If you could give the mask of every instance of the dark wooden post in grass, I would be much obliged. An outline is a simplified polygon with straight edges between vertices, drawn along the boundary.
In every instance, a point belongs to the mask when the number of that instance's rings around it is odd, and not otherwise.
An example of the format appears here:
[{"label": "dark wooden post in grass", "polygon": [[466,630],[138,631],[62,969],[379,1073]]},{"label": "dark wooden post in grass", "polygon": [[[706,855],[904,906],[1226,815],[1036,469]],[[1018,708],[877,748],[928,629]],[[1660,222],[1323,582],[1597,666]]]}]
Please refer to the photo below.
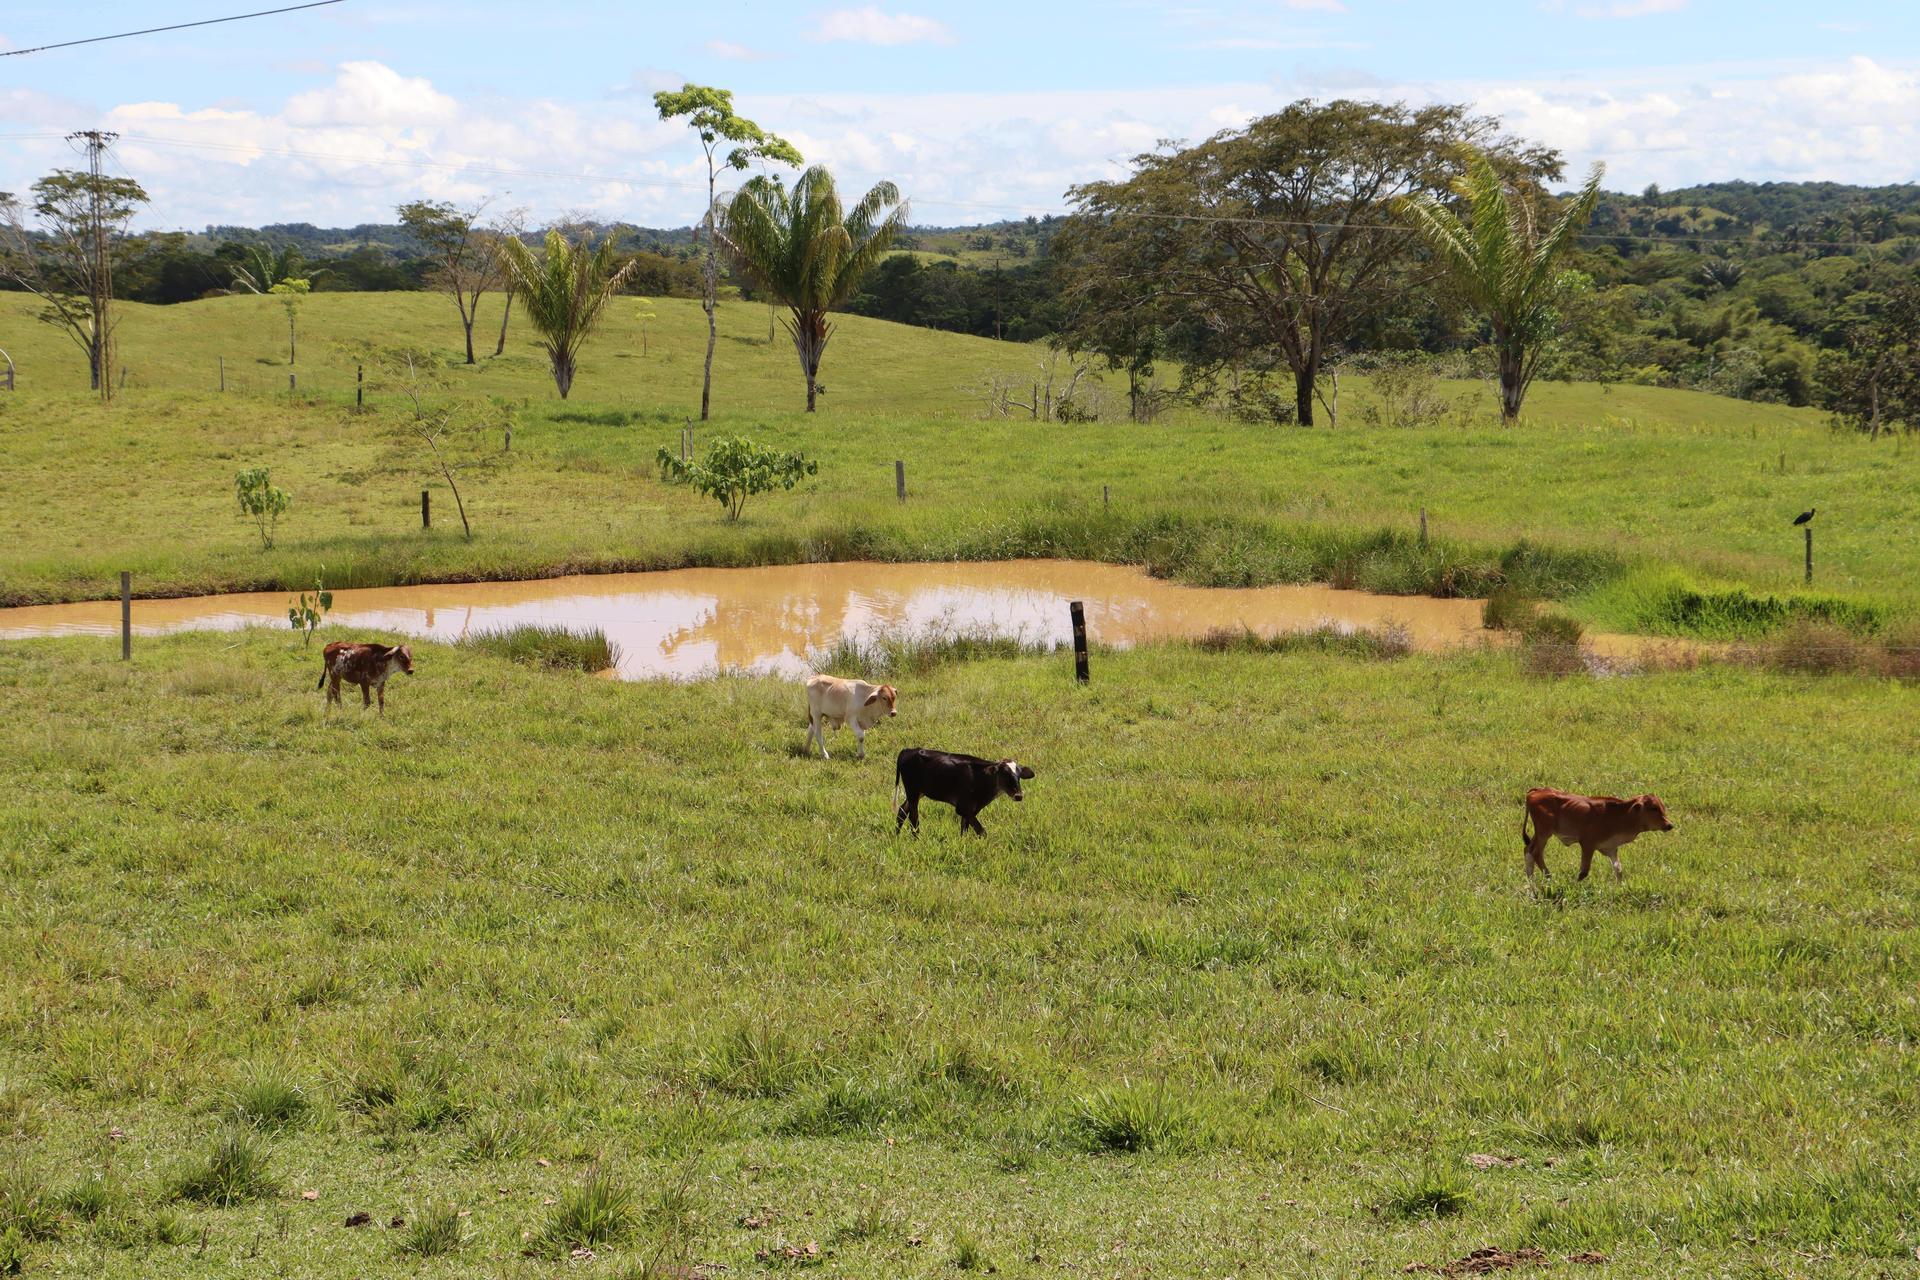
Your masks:
[{"label": "dark wooden post in grass", "polygon": [[223,394],[227,386],[224,372],[224,356],[218,357],[219,369],[219,389]]},{"label": "dark wooden post in grass", "polygon": [[1813,530],[1810,522],[1803,527],[1805,538],[1805,582],[1811,584],[1813,580]]},{"label": "dark wooden post in grass", "polygon": [[120,574],[122,660],[129,660],[131,647],[130,609],[130,572],[123,570]]},{"label": "dark wooden post in grass", "polygon": [[1419,545],[1422,550],[1428,549],[1428,531],[1426,510],[1423,506],[1420,510],[1419,539]]},{"label": "dark wooden post in grass", "polygon": [[364,404],[364,365],[356,363],[356,408],[362,408]]},{"label": "dark wooden post in grass", "polygon": [[430,510],[430,494],[428,490],[422,489],[420,497],[420,502],[422,525],[423,529],[430,529],[431,525]]},{"label": "dark wooden post in grass", "polygon": [[1072,601],[1070,605],[1070,610],[1075,658],[1075,671],[1077,682],[1086,683],[1090,681],[1088,646],[1087,641],[1084,608],[1082,601]]},{"label": "dark wooden post in grass", "polygon": [[1110,508],[1110,486],[1103,484],[1103,509]]},{"label": "dark wooden post in grass", "polygon": [[906,501],[906,490],[904,466],[904,460],[896,460],[895,465],[896,491],[898,500],[902,502]]}]

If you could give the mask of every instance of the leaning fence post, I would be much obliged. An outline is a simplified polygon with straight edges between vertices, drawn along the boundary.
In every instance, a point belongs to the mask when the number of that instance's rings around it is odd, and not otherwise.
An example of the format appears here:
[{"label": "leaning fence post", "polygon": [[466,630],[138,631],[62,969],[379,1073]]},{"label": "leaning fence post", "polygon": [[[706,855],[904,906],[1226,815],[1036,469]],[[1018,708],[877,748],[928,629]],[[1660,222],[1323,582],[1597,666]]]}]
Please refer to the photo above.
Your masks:
[{"label": "leaning fence post", "polygon": [[1805,582],[1811,584],[1813,580],[1813,529],[1811,524],[1804,526],[1805,542]]},{"label": "leaning fence post", "polygon": [[131,647],[130,606],[130,571],[122,571],[120,575],[122,660],[129,660]]},{"label": "leaning fence post", "polygon": [[428,490],[423,489],[420,496],[421,516],[423,529],[430,529],[431,525],[430,516],[430,494]]},{"label": "leaning fence post", "polygon": [[1103,483],[1103,508],[1110,508],[1110,486]]},{"label": "leaning fence post", "polygon": [[1075,672],[1077,681],[1081,683],[1089,682],[1089,660],[1083,602],[1075,600],[1070,603],[1070,609],[1075,657]]},{"label": "leaning fence post", "polygon": [[1419,520],[1419,546],[1424,551],[1428,546],[1428,534],[1427,513],[1425,508],[1421,506]]},{"label": "leaning fence post", "polygon": [[898,500],[902,502],[906,500],[906,490],[904,466],[904,460],[896,460],[895,465],[896,491]]}]

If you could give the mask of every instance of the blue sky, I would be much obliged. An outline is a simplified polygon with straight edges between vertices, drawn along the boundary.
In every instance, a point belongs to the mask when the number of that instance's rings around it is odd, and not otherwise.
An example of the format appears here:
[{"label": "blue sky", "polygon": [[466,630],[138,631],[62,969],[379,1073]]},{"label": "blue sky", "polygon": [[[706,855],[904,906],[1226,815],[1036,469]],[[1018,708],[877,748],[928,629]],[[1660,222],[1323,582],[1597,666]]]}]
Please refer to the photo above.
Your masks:
[{"label": "blue sky", "polygon": [[[1909,182],[1920,173],[1920,16],[1888,0],[1739,4],[1714,0],[1459,0],[1231,0],[1221,3],[752,4],[454,3],[449,0],[346,0],[325,8],[240,23],[0,59],[0,189],[18,189],[69,154],[55,134],[97,124],[123,133],[116,162],[154,192],[153,223],[385,220],[395,202],[420,194],[527,206],[536,221],[566,212],[682,224],[700,208],[694,152],[683,133],[653,119],[648,93],[690,79],[734,88],[741,108],[853,182],[892,177],[915,199],[918,221],[961,222],[1060,209],[1067,184],[1121,173],[1128,157],[1166,137],[1196,138],[1304,96],[1467,101],[1504,118],[1515,131],[1563,149],[1574,171],[1604,159],[1613,188],[1728,178]],[[0,50],[245,10],[247,0],[181,0],[64,4],[13,0],[0,10]]]}]

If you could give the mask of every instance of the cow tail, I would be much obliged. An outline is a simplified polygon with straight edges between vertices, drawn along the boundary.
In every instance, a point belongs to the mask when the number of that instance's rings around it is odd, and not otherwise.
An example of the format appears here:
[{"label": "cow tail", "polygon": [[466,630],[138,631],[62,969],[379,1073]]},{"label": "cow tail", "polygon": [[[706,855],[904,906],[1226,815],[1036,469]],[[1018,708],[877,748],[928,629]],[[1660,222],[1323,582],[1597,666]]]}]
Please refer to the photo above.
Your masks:
[{"label": "cow tail", "polygon": [[896,769],[893,789],[890,794],[890,802],[894,808],[894,812],[898,812],[898,803],[894,798],[901,794],[903,787],[903,780],[900,761],[896,756]]},{"label": "cow tail", "polygon": [[323,659],[323,669],[316,687],[316,691],[323,689],[327,682],[329,671]]},{"label": "cow tail", "polygon": [[1530,847],[1535,833],[1531,829],[1531,810],[1523,803],[1523,813],[1522,826],[1523,846]]}]

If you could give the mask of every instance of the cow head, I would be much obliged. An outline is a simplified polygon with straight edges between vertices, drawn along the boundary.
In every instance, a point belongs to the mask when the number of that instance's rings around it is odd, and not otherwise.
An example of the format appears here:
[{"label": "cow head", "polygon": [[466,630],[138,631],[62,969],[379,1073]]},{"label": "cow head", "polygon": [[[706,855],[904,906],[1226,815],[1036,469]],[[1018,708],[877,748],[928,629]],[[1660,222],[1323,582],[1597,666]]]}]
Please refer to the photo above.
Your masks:
[{"label": "cow head", "polygon": [[868,708],[874,708],[877,704],[884,702],[887,709],[885,714],[889,717],[897,716],[896,702],[897,698],[897,692],[893,686],[883,684],[865,700],[863,707]]},{"label": "cow head", "polygon": [[1650,793],[1635,797],[1629,808],[1640,824],[1641,829],[1647,831],[1670,831],[1674,829],[1662,802]]},{"label": "cow head", "polygon": [[999,792],[1007,795],[1016,802],[1024,799],[1021,783],[1023,779],[1032,779],[1035,775],[1033,769],[1009,759],[1001,761],[994,767],[996,787]]},{"label": "cow head", "polygon": [[390,663],[397,664],[397,669],[408,676],[414,675],[410,646],[403,645],[393,647],[389,650],[388,657]]}]

